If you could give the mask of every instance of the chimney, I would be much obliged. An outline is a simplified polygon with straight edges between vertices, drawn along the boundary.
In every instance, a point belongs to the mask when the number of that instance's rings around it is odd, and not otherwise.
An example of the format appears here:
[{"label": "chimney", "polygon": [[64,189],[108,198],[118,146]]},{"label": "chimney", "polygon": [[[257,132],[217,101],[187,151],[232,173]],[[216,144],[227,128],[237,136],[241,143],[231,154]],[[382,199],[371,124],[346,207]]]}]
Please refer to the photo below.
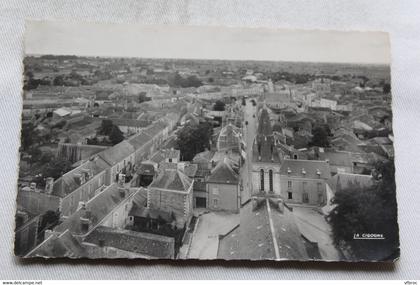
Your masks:
[{"label": "chimney", "polygon": [[185,162],[181,162],[177,163],[177,169],[183,172],[185,171]]},{"label": "chimney", "polygon": [[124,199],[126,195],[126,193],[125,188],[119,188],[119,193],[121,198]]},{"label": "chimney", "polygon": [[98,240],[98,246],[100,247],[104,247],[105,245],[105,240],[101,238],[101,239]]},{"label": "chimney", "polygon": [[47,179],[46,177],[45,193],[50,194],[52,193],[53,189],[54,182],[54,178],[52,177],[48,177]]},{"label": "chimney", "polygon": [[80,217],[80,221],[81,227],[82,232],[88,232],[91,226],[91,223],[90,218]]},{"label": "chimney", "polygon": [[86,203],[83,201],[79,201],[78,208],[77,207],[78,211],[80,209],[84,209],[85,211],[86,207]]},{"label": "chimney", "polygon": [[35,182],[31,182],[30,185],[30,189],[31,191],[35,191],[36,189],[36,183]]},{"label": "chimney", "polygon": [[119,185],[123,185],[125,182],[125,174],[121,173],[119,173],[118,178],[118,183]]}]

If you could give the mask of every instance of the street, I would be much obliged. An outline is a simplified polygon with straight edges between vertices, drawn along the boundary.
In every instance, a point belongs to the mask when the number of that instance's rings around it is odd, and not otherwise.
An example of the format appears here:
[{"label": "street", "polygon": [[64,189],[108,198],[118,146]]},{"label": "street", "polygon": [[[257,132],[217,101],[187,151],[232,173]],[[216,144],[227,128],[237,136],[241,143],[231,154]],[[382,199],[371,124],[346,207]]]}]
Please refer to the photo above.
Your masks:
[{"label": "street", "polygon": [[[257,107],[252,105],[251,99],[246,99],[246,106],[244,106],[244,121],[249,123],[247,124],[244,123],[243,132],[243,138],[246,145],[246,157],[245,162],[241,170],[241,178],[243,187],[243,191],[241,193],[241,205],[250,199],[252,194],[251,169],[250,161],[252,160],[252,147],[254,139],[256,134],[257,124],[257,116],[256,111]],[[255,117],[252,116],[255,114]]]}]

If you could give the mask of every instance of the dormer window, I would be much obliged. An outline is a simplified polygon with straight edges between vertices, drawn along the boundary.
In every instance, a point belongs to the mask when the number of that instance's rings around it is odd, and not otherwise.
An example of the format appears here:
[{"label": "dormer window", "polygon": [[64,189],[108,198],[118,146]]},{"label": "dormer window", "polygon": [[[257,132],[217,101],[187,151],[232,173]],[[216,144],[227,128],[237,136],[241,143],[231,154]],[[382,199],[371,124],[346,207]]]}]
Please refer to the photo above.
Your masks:
[{"label": "dormer window", "polygon": [[317,168],[316,173],[318,176],[319,178],[321,174],[321,173],[319,169],[318,170]]},{"label": "dormer window", "polygon": [[302,168],[302,175],[306,175],[306,172],[304,168]]},{"label": "dormer window", "polygon": [[290,173],[292,172],[290,168],[288,168],[287,171],[288,175],[292,174]]}]

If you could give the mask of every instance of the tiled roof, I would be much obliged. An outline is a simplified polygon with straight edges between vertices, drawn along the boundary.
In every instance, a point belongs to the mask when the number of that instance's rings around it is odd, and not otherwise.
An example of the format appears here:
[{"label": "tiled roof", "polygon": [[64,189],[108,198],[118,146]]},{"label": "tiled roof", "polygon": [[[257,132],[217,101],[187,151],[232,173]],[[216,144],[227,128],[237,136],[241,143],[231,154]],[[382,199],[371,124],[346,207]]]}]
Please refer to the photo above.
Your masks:
[{"label": "tiled roof", "polygon": [[146,133],[145,132],[141,132],[129,138],[128,141],[134,148],[136,150],[140,148],[153,139]]},{"label": "tiled roof", "polygon": [[374,182],[371,175],[352,174],[348,173],[339,173],[335,175],[330,179],[329,179],[328,183],[334,192],[342,190],[353,186],[355,187],[364,189],[369,187],[373,185]]},{"label": "tiled roof", "polygon": [[191,185],[193,181],[192,179],[188,177],[183,173],[179,170],[175,169],[164,169],[160,174],[151,184],[148,188],[159,188],[171,190],[182,191],[187,192]]},{"label": "tiled roof", "polygon": [[127,119],[112,119],[113,123],[118,126],[124,126],[133,127],[144,128],[150,125],[151,123],[150,121],[146,120]]},{"label": "tiled roof", "polygon": [[150,136],[153,138],[154,137],[157,135],[167,127],[166,123],[165,123],[161,121],[157,121],[145,129],[145,132]]},{"label": "tiled roof", "polygon": [[127,230],[121,230],[102,226],[95,229],[84,241],[95,244],[103,243],[103,246],[111,247],[130,252],[133,252],[148,256],[152,258],[164,258],[169,259],[174,258],[174,238],[158,235],[148,233],[138,232]]},{"label": "tiled roof", "polygon": [[161,149],[152,156],[150,160],[155,162],[158,163],[166,159],[179,159],[180,155],[180,150],[174,149]]},{"label": "tiled roof", "polygon": [[[252,211],[252,203],[246,204],[241,210],[241,220],[239,228],[223,238],[220,245],[219,249],[226,247],[228,243],[238,245],[227,258],[230,259],[248,259],[246,260],[276,259],[275,247],[272,234],[270,227],[268,211],[266,204],[264,200],[259,207]],[[308,256],[304,242],[298,229],[292,212],[285,208],[283,215],[279,212],[271,205],[271,214],[275,234],[275,238],[277,242],[280,259],[306,260]]]},{"label": "tiled roof", "polygon": [[89,173],[92,177],[107,169],[109,166],[101,157],[96,157],[91,160],[86,161],[78,167],[69,172],[68,172],[54,182],[53,186],[53,190],[51,194],[57,196],[61,197],[65,197],[80,187],[83,183],[82,183],[84,178],[85,182],[89,181],[88,177]]},{"label": "tiled roof", "polygon": [[115,183],[105,189],[96,196],[87,202],[85,207],[80,209],[66,219],[59,225],[54,230],[58,232],[62,232],[68,229],[72,234],[81,235],[87,233],[82,230],[82,223],[81,219],[85,218],[89,220],[92,228],[99,223],[119,205],[130,196],[135,194],[138,190],[136,190],[121,188]]},{"label": "tiled roof", "polygon": [[350,167],[352,166],[352,162],[350,153],[346,152],[320,152],[319,155],[319,159],[322,160],[326,161],[328,160],[331,165],[345,166]]},{"label": "tiled roof", "polygon": [[183,171],[187,176],[192,178],[193,177],[195,176],[198,170],[198,165],[196,164],[186,163],[184,167]]},{"label": "tiled roof", "polygon": [[77,239],[68,231],[65,231],[59,235],[55,233],[50,236],[29,253],[26,257],[74,257],[85,257],[85,252],[83,248]]},{"label": "tiled roof", "polygon": [[208,183],[220,183],[233,184],[237,184],[238,182],[238,175],[233,169],[229,161],[225,157],[225,159],[220,161],[217,165],[211,172],[210,176],[207,180]]},{"label": "tiled roof", "polygon": [[113,166],[114,165],[120,162],[126,158],[135,151],[134,147],[128,142],[124,140],[124,141],[121,142],[117,144],[112,147],[101,152],[98,155],[102,158],[109,164]]},{"label": "tiled roof", "polygon": [[292,177],[297,177],[317,179],[321,178],[322,179],[329,179],[331,176],[330,171],[330,167],[328,163],[324,161],[310,160],[299,160],[285,159],[282,164],[280,170],[280,175],[288,175]]}]

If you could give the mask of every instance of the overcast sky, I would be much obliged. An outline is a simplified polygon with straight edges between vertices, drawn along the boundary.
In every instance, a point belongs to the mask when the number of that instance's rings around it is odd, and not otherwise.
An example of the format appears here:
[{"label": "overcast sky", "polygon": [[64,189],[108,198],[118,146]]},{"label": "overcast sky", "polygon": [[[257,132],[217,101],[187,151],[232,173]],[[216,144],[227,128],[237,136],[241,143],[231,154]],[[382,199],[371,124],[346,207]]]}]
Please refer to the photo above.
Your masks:
[{"label": "overcast sky", "polygon": [[352,32],[292,30],[281,29],[277,30],[261,29],[210,27],[178,26],[147,26],[123,24],[86,23],[68,22],[43,22],[30,21],[26,22],[25,50],[26,54],[38,55],[43,54],[130,57],[160,58],[219,59],[248,60],[301,61],[390,64],[390,47],[388,34],[381,32]]}]

